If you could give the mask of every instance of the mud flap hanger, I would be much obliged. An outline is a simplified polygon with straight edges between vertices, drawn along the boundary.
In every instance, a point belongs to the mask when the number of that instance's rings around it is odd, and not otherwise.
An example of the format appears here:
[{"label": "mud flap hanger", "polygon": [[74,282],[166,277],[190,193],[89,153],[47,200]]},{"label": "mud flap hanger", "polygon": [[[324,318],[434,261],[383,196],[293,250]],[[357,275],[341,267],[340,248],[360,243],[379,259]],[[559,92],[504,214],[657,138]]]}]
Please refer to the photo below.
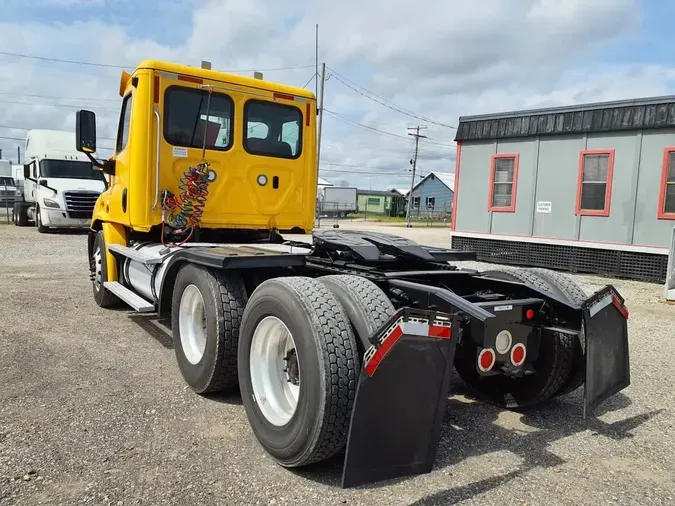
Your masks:
[{"label": "mud flap hanger", "polygon": [[356,394],[349,431],[343,470],[342,487],[351,487],[382,480],[430,472],[433,466],[443,418],[445,413],[456,342],[454,335],[457,323],[454,315],[406,308],[398,311],[371,339],[372,344],[365,354]]}]

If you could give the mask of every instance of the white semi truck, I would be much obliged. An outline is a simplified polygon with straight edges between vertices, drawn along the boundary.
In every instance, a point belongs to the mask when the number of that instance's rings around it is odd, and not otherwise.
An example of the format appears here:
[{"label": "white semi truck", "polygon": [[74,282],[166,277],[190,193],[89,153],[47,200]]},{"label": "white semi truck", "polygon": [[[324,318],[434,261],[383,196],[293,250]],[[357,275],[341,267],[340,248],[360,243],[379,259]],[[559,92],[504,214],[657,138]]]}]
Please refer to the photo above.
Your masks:
[{"label": "white semi truck", "polygon": [[21,197],[14,203],[14,223],[19,226],[26,226],[29,221],[34,223],[40,233],[45,233],[51,228],[82,228],[89,227],[95,203],[98,197],[106,188],[106,181],[102,172],[94,168],[90,160],[86,156],[75,149],[75,137],[74,132],[38,129],[28,131],[26,139]]}]

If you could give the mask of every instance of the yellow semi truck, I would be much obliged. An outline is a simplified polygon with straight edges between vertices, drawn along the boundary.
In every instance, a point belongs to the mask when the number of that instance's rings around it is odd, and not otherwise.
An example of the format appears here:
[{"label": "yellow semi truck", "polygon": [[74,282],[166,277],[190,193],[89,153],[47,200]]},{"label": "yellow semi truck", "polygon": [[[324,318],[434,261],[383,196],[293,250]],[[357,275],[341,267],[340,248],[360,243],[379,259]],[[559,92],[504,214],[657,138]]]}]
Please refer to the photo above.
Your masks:
[{"label": "yellow semi truck", "polygon": [[[316,97],[308,90],[222,72],[148,59],[120,78],[121,111],[114,154],[102,163],[92,156],[96,149],[96,119],[92,111],[77,111],[76,147],[108,176],[109,184],[95,204],[88,241],[88,254],[94,299],[104,309],[125,303],[136,311],[170,317],[176,358],[184,380],[197,394],[239,387],[250,426],[263,448],[282,466],[298,468],[344,452],[343,487],[432,470],[453,368],[480,398],[505,408],[529,408],[584,386],[584,414],[630,383],[626,307],[620,294],[610,285],[589,296],[567,276],[542,269],[495,269],[484,272],[459,268],[450,262],[476,258],[472,253],[425,246],[392,235],[355,231],[313,231],[317,184]],[[284,239],[290,233],[313,234],[311,243]]]}]

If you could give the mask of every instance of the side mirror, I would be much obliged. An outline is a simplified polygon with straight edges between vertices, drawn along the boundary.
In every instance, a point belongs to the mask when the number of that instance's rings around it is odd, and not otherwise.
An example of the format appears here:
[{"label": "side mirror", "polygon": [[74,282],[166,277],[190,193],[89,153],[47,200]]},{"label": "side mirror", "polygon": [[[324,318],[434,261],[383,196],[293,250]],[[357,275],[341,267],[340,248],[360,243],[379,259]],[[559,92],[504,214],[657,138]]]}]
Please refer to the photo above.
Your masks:
[{"label": "side mirror", "polygon": [[23,173],[24,179],[29,179],[30,177],[30,164],[24,164],[23,167]]},{"label": "side mirror", "polygon": [[94,112],[86,110],[79,110],[76,114],[76,147],[77,151],[85,153],[94,153],[96,150],[96,118]]}]

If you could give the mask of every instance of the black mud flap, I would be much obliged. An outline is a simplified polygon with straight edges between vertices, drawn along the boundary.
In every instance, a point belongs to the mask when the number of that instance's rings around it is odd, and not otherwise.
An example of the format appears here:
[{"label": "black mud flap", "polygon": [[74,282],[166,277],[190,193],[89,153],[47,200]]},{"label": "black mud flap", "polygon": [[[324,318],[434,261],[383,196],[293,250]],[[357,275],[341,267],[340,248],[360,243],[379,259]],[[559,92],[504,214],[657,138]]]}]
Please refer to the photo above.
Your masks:
[{"label": "black mud flap", "polygon": [[584,417],[588,416],[599,404],[630,385],[630,367],[627,324],[628,312],[624,304],[624,300],[618,293],[614,287],[609,285],[592,296],[582,305],[586,344],[586,375],[584,393]]},{"label": "black mud flap", "polygon": [[456,343],[453,330],[454,322],[451,315],[405,309],[396,313],[371,340],[374,344],[365,354],[350,425],[342,478],[342,487],[346,488],[388,479],[431,472],[434,463],[442,420],[445,412]]}]

